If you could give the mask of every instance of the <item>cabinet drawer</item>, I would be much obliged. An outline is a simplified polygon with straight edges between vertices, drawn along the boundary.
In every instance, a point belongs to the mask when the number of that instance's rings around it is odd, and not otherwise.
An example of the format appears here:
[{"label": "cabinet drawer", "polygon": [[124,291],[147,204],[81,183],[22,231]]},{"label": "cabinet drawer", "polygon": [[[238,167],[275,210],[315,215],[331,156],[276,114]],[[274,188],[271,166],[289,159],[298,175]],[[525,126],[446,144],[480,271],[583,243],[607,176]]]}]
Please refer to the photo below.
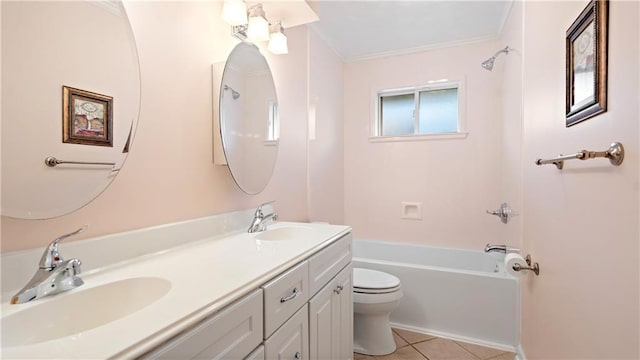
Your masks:
[{"label": "cabinet drawer", "polygon": [[351,234],[347,234],[333,244],[323,250],[309,259],[309,287],[311,296],[317,292],[349,263],[351,262],[352,256],[352,239]]},{"label": "cabinet drawer", "polygon": [[275,278],[263,286],[264,296],[264,338],[266,339],[309,300],[308,281],[308,262],[305,261]]},{"label": "cabinet drawer", "polygon": [[220,312],[178,335],[164,344],[141,357],[145,359],[241,359],[246,356],[261,343],[263,336],[263,305],[262,290],[258,289],[250,294],[227,307]]},{"label": "cabinet drawer", "polygon": [[265,359],[280,359],[303,360],[309,359],[309,346],[308,307],[306,305],[296,313],[279,329],[265,342]]}]

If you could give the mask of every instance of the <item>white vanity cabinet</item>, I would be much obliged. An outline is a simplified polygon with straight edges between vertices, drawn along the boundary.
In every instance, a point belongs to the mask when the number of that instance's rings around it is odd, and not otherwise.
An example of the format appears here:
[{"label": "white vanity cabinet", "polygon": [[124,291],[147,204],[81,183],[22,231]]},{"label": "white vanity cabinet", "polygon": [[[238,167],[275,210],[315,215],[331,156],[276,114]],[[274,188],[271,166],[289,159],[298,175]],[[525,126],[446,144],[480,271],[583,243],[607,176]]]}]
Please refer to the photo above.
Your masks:
[{"label": "white vanity cabinet", "polygon": [[281,359],[301,360],[312,359],[350,359],[352,355],[353,318],[352,291],[352,239],[349,233],[268,281],[259,288],[139,358],[146,359],[244,359],[252,360]]}]

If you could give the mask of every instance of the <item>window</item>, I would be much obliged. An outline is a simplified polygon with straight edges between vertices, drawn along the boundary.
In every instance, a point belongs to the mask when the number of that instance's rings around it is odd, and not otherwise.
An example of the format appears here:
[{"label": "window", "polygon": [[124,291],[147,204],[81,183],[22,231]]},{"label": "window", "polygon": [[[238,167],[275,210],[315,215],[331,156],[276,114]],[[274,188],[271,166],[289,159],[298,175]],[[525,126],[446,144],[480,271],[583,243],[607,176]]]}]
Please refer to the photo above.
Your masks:
[{"label": "window", "polygon": [[269,119],[268,125],[267,142],[276,142],[279,138],[279,122],[278,107],[277,102],[273,101],[269,101],[268,105],[268,109]]},{"label": "window", "polygon": [[462,93],[460,83],[456,82],[448,82],[425,86],[396,90],[386,90],[377,92],[377,104],[374,137],[384,138],[395,137],[428,137],[436,135],[454,135],[451,137],[460,137],[465,135],[462,110]]}]

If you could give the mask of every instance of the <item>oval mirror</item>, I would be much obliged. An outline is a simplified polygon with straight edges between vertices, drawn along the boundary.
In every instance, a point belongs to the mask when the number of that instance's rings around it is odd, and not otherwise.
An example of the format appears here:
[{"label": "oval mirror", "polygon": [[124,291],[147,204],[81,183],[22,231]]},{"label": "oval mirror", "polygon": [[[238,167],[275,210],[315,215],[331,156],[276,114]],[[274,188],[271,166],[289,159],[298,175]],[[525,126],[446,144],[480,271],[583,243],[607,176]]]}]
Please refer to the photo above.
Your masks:
[{"label": "oval mirror", "polygon": [[[123,4],[118,1],[54,1],[50,2],[2,1],[1,5],[2,47],[2,166],[2,215],[16,218],[43,219],[64,215],[80,208],[95,198],[111,183],[125,161],[137,122],[140,102],[140,78],[138,58],[133,34]],[[96,164],[62,163],[56,166],[48,166],[44,160],[51,157],[63,162],[100,163]]]},{"label": "oval mirror", "polygon": [[219,106],[220,130],[225,157],[234,181],[246,194],[256,194],[264,190],[272,175],[277,156],[279,132],[278,109],[277,97],[273,78],[267,62],[255,45],[240,42],[232,51],[226,62],[220,86]]}]

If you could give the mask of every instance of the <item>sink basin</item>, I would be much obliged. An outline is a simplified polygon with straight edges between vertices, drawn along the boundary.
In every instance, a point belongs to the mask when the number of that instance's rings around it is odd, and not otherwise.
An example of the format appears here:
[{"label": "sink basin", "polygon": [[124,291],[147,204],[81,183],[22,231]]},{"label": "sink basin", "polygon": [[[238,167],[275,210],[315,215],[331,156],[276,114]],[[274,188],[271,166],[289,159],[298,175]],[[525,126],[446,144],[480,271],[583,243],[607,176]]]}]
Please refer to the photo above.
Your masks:
[{"label": "sink basin", "polygon": [[41,303],[2,318],[1,323],[1,339],[2,347],[11,347],[28,345],[52,340],[87,331],[124,317],[144,308],[164,296],[171,288],[171,283],[164,279],[152,277],[141,277],[117,281],[86,289],[79,288],[70,292],[54,295]]},{"label": "sink basin", "polygon": [[300,226],[287,226],[264,231],[257,234],[254,238],[259,240],[268,241],[279,241],[299,239],[307,238],[313,235],[313,231],[309,228]]}]

